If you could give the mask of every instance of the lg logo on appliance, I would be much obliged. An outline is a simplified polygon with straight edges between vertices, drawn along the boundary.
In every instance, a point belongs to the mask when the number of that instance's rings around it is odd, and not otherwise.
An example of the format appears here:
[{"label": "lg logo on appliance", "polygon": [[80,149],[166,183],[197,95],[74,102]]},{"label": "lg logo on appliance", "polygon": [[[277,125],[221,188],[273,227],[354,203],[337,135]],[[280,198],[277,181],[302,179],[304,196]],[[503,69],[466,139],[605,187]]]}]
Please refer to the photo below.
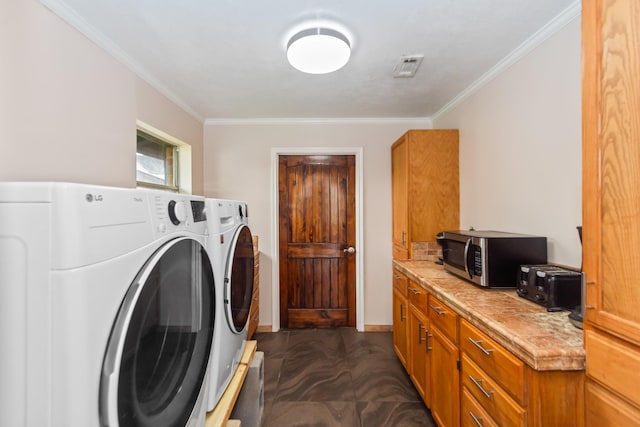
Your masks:
[{"label": "lg logo on appliance", "polygon": [[97,194],[93,195],[94,194],[87,193],[85,197],[86,201],[90,203],[96,201],[96,202],[100,202],[103,201],[103,197],[101,194]]}]

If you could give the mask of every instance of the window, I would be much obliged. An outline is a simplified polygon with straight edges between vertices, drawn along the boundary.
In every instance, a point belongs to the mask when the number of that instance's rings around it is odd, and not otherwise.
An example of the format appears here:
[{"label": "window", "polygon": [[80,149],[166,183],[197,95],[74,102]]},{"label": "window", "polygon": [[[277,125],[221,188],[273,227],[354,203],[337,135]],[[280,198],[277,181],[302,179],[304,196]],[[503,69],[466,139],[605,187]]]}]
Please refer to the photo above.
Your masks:
[{"label": "window", "polygon": [[144,122],[136,120],[137,132],[136,173],[137,186],[152,188],[188,194],[192,194],[192,150],[191,145]]},{"label": "window", "polygon": [[178,168],[179,163],[178,160],[179,151],[178,147],[148,133],[138,129],[137,134],[136,173],[136,178],[138,185],[174,191],[179,191]]}]

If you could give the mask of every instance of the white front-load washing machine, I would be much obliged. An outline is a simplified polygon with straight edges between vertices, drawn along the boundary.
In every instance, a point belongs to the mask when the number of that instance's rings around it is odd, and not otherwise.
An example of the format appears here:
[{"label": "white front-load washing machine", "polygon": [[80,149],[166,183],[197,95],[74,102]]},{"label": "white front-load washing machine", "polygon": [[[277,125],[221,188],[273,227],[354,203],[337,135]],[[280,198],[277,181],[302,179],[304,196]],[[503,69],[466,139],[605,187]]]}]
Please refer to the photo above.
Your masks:
[{"label": "white front-load washing machine", "polygon": [[33,427],[152,426],[204,426],[208,388],[208,365],[215,323],[215,287],[211,264],[205,249],[206,224],[203,199],[164,192],[58,183],[0,183],[0,333],[0,425]]},{"label": "white front-load washing machine", "polygon": [[254,257],[252,236],[248,224],[248,211],[246,202],[218,199],[205,199],[209,233],[207,247],[215,275],[216,291],[219,296],[216,313],[216,327],[210,365],[210,382],[208,410],[214,409],[237,369],[247,340],[247,326],[252,298],[254,273]]}]

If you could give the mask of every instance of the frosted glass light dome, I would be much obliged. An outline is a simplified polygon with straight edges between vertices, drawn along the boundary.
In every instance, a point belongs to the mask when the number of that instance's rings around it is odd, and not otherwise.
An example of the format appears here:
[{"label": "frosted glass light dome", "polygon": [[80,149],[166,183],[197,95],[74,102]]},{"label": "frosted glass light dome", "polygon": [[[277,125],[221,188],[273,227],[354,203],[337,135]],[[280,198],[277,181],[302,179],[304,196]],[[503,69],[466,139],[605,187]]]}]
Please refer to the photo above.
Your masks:
[{"label": "frosted glass light dome", "polygon": [[303,30],[292,36],[287,45],[287,58],[292,66],[302,72],[313,74],[324,74],[334,72],[341,68],[348,62],[351,52],[349,40],[341,33],[335,30],[324,28],[310,28],[312,29]]}]

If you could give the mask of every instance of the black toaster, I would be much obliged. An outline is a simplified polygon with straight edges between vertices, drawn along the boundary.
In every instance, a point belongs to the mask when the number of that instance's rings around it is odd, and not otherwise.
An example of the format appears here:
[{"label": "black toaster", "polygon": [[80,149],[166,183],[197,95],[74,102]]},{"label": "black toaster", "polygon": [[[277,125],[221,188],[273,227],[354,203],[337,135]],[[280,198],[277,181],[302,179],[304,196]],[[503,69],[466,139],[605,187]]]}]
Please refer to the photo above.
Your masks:
[{"label": "black toaster", "polygon": [[545,307],[550,311],[571,310],[581,305],[582,291],[581,283],[582,277],[580,272],[552,265],[521,265],[517,282],[517,292],[519,296]]}]

